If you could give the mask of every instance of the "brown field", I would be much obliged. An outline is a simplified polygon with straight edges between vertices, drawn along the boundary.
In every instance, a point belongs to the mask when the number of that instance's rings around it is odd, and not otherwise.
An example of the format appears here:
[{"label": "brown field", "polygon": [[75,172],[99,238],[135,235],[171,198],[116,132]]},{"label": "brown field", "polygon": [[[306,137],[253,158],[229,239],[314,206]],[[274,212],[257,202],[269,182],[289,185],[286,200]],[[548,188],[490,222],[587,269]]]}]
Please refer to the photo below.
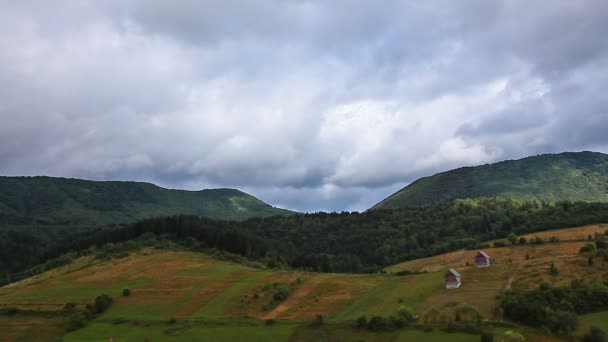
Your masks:
[{"label": "brown field", "polygon": [[287,308],[277,316],[281,319],[304,320],[312,320],[317,314],[321,314],[327,317],[331,317],[337,314],[351,302],[369,291],[382,282],[382,280],[372,276],[347,275],[343,274],[333,274],[329,275],[321,275],[324,277],[303,295],[298,303]]},{"label": "brown field", "polygon": [[0,316],[0,341],[48,341],[54,338],[58,338],[64,334],[65,330],[65,319],[60,317],[50,317],[21,315],[14,316]]},{"label": "brown field", "polygon": [[562,229],[552,230],[523,235],[526,239],[530,240],[529,239],[537,236],[547,240],[551,237],[554,236],[562,240],[586,240],[590,234],[592,236],[597,233],[602,234],[608,230],[608,226],[596,224],[597,225],[589,225],[585,226]]},{"label": "brown field", "polygon": [[[514,246],[504,247],[495,247],[484,249],[492,258],[493,264],[499,264],[513,262],[525,262],[526,254],[533,258],[551,258],[566,255],[574,255],[578,254],[580,247],[584,246],[588,242],[560,242],[551,244]],[[472,266],[478,250],[461,250],[436,256],[408,261],[391,266],[386,269],[393,273],[401,270],[422,271],[427,271],[431,272],[443,270],[450,268],[460,268],[467,267],[467,263]]]}]

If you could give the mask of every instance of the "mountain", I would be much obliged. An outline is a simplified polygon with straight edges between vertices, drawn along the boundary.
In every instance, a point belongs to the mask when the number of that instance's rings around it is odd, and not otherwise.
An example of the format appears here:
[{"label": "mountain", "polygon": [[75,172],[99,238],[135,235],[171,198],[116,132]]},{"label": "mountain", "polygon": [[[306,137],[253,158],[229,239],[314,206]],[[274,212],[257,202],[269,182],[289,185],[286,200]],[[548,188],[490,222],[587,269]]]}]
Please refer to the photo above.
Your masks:
[{"label": "mountain", "polygon": [[174,190],[162,188],[152,184],[139,182],[99,181],[46,177],[0,177],[0,225],[29,224],[56,224],[103,225],[130,222],[150,217],[182,214],[204,216],[217,219],[242,220],[253,217],[262,217],[293,214],[289,211],[273,207],[246,193],[233,189],[217,189],[197,191]]},{"label": "mountain", "polygon": [[491,197],[508,198],[520,200],[529,200],[533,199],[550,202],[563,201],[581,201],[608,202],[608,155],[600,153],[584,151],[586,152],[568,152],[557,154],[546,154],[515,160],[509,160],[480,166],[460,168],[419,179],[377,204],[370,209],[391,209],[412,206],[421,206],[434,203],[451,201],[457,199]]}]

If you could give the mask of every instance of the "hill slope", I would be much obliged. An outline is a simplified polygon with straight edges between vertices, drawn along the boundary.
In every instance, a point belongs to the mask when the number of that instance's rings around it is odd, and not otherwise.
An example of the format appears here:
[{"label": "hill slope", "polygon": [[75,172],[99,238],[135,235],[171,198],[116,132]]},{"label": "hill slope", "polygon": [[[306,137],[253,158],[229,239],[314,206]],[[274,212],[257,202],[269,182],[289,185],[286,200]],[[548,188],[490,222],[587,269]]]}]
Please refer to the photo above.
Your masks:
[{"label": "hill slope", "polygon": [[[490,268],[478,268],[465,264],[473,261],[477,250],[462,250],[391,266],[390,271],[408,270],[424,272],[404,276],[339,274],[254,268],[186,250],[165,240],[134,240],[124,244],[115,244],[75,259],[70,263],[25,280],[0,288],[0,340],[51,340],[62,337],[67,341],[107,341],[111,335],[118,340],[139,341],[147,337],[153,340],[198,340],[212,336],[215,341],[249,340],[256,341],[296,341],[327,340],[406,341],[418,340],[437,341],[479,341],[479,334],[447,334],[438,329],[431,332],[409,329],[376,332],[355,327],[354,320],[363,315],[387,317],[396,313],[404,304],[421,317],[418,323],[426,323],[425,312],[435,307],[446,318],[468,321],[472,318],[456,318],[458,308],[467,305],[478,311],[482,319],[502,319],[496,309],[500,302],[498,295],[506,288],[522,291],[535,288],[543,281],[567,286],[576,277],[588,281],[606,279],[608,260],[597,257],[592,265],[588,264],[588,254],[579,254],[579,248],[588,243],[586,236],[593,233],[603,233],[607,227],[593,226],[556,230],[545,233],[561,238],[562,242],[537,245],[526,244],[485,249],[494,258]],[[67,303],[73,303],[77,312],[103,292],[115,298],[112,306],[81,329],[65,334],[72,313],[65,308]],[[463,286],[455,290],[445,290],[442,280],[444,271],[453,266],[463,275]],[[528,340],[538,340],[535,335],[543,332],[516,326],[508,329],[525,333]],[[318,315],[325,317],[325,324],[320,328],[309,323]],[[560,269],[559,276],[551,275],[548,270],[553,262]],[[500,329],[489,328],[495,331],[497,339],[505,339]],[[129,297],[122,295],[123,289],[131,289]],[[264,324],[267,319],[274,319],[273,324]],[[284,295],[276,298],[280,288]],[[431,322],[437,328],[441,322]],[[257,263],[245,262],[251,267]]]},{"label": "hill slope", "polygon": [[95,181],[47,177],[0,177],[0,224],[106,224],[130,222],[149,217],[182,214],[205,216],[218,219],[229,219],[240,220],[252,217],[261,217],[291,214],[288,210],[275,208],[246,193],[232,189],[219,189],[196,191],[172,190],[162,188],[152,184],[139,182]]},{"label": "hill slope", "polygon": [[547,154],[474,167],[465,167],[437,174],[417,180],[376,205],[371,209],[391,209],[409,206],[420,206],[435,203],[467,198],[494,197],[528,200],[533,199],[551,202],[568,200],[579,201],[608,202],[608,155],[594,152],[570,152],[557,154]]}]

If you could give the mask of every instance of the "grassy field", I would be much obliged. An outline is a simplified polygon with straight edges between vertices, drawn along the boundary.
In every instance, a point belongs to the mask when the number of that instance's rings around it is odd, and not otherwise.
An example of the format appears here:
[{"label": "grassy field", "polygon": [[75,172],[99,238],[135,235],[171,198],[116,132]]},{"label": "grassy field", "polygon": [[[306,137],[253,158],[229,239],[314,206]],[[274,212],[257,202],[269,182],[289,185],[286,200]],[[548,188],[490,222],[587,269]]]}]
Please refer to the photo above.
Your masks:
[{"label": "grassy field", "polygon": [[190,325],[179,324],[173,325],[162,324],[143,326],[135,326],[131,324],[116,324],[96,322],[84,328],[68,334],[64,337],[64,341],[92,341],[107,342],[110,336],[117,342],[136,341],[144,341],[145,337],[152,341],[192,341],[199,340],[204,336],[204,341],[238,341],[247,335],[247,341],[287,341],[295,328],[296,324],[278,324],[271,326],[266,326],[256,323],[229,322],[224,324]]}]

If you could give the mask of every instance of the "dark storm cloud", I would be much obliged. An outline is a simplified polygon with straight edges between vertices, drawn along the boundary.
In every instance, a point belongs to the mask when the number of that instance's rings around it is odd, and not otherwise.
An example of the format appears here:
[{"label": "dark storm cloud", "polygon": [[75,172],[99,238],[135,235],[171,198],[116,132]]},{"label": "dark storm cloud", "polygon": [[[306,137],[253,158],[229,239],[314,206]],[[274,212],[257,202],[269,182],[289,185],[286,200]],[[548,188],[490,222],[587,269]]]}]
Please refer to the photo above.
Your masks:
[{"label": "dark storm cloud", "polygon": [[608,101],[603,93],[608,83],[607,3],[603,1],[438,1],[434,2],[372,1],[182,1],[178,2],[129,0],[121,1],[55,1],[51,7],[36,1],[0,1],[0,174],[42,174],[100,179],[144,180],[175,188],[238,187],[272,203],[298,210],[363,210],[419,177],[452,168],[547,152],[590,149],[608,153]]}]

